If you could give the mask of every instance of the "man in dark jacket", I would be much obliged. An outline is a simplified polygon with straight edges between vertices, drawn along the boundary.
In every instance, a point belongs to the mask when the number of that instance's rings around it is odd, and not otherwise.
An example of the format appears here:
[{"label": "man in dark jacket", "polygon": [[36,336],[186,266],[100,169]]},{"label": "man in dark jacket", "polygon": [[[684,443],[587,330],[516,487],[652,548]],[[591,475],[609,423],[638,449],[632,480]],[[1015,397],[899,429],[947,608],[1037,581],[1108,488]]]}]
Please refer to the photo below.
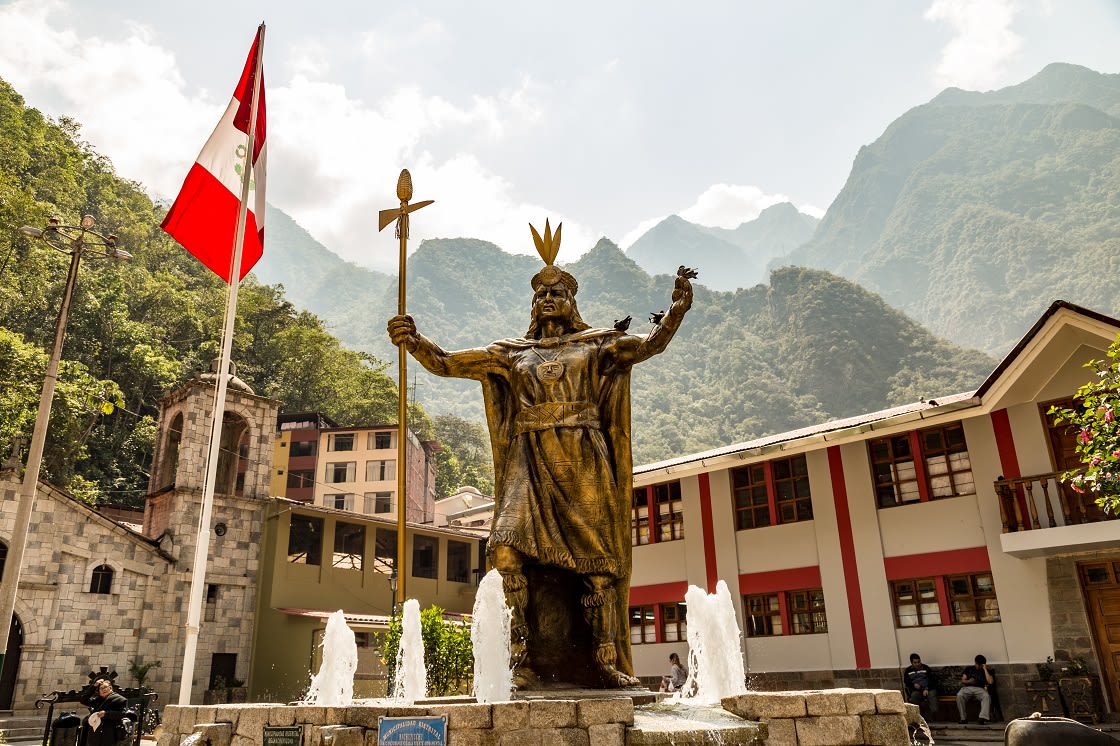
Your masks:
[{"label": "man in dark jacket", "polygon": [[927,701],[931,718],[937,715],[939,705],[936,687],[936,680],[930,667],[922,662],[918,653],[911,653],[910,658],[910,664],[904,671],[908,701],[914,704],[920,704],[923,700]]}]

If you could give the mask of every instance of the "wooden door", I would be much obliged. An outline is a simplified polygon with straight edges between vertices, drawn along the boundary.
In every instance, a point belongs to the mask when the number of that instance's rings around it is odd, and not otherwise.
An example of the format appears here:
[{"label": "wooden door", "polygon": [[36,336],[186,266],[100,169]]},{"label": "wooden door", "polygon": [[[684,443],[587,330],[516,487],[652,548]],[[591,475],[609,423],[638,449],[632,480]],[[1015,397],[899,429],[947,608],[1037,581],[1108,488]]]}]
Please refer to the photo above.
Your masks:
[{"label": "wooden door", "polygon": [[[1046,413],[1051,406],[1073,409],[1076,405],[1072,398],[1041,403],[1039,407],[1046,426],[1054,470],[1061,471],[1076,469],[1085,465],[1076,451],[1076,428],[1067,422],[1055,424],[1052,417]],[[1077,524],[1082,522],[1079,506],[1085,508],[1085,522],[1097,522],[1109,518],[1096,504],[1094,497],[1089,494],[1078,494],[1063,482],[1059,487],[1064,494],[1066,502],[1070,507],[1072,523]]]},{"label": "wooden door", "polygon": [[1079,563],[1079,571],[1089,616],[1091,631],[1101,667],[1102,686],[1107,692],[1113,711],[1120,706],[1120,561]]}]

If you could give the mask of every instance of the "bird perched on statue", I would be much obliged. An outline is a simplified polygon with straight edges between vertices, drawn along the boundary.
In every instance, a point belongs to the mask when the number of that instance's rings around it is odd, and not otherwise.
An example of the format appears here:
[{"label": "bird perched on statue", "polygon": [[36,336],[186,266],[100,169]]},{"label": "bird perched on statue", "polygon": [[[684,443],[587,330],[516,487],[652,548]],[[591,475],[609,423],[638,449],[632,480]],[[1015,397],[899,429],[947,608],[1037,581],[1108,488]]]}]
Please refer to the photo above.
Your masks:
[{"label": "bird perched on statue", "polygon": [[663,318],[666,314],[665,310],[660,311],[651,312],[649,318],[649,322],[654,325],[660,324]]},{"label": "bird perched on statue", "polygon": [[620,320],[615,320],[613,324],[613,329],[620,331],[626,331],[629,327],[633,318],[629,315],[624,318]]},{"label": "bird perched on statue", "polygon": [[689,279],[694,279],[698,277],[698,273],[695,269],[680,265],[677,271],[677,275]]}]

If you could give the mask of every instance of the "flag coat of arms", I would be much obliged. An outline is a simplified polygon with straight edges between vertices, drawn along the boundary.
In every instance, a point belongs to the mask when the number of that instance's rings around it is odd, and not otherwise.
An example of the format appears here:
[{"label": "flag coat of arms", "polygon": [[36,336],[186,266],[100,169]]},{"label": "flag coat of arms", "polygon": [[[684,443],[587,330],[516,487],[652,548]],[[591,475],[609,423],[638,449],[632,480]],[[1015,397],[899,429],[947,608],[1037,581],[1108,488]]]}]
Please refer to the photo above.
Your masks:
[{"label": "flag coat of arms", "polygon": [[[257,33],[233,97],[188,174],[178,196],[161,224],[164,230],[205,265],[229,283],[233,274],[234,244],[244,179],[248,178],[249,184],[239,280],[244,278],[263,254],[265,209],[266,153],[265,92],[263,82],[263,66],[257,64],[262,45],[263,25]],[[261,78],[258,96],[253,158],[246,159],[253,95],[258,69]]]}]

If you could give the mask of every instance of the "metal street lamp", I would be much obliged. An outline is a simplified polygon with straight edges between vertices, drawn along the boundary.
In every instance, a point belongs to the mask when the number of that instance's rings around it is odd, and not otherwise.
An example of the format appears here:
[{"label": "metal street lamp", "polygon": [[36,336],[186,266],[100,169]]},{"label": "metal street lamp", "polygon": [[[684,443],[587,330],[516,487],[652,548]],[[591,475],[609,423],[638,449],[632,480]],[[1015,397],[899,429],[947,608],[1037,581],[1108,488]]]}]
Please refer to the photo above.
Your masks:
[{"label": "metal street lamp", "polygon": [[398,587],[398,580],[397,569],[394,565],[389,579],[389,583],[392,599],[392,605],[391,618],[395,620],[395,616],[397,601],[396,595]]},{"label": "metal street lamp", "polygon": [[16,519],[0,589],[0,672],[3,669],[20,574],[35,497],[68,316],[81,258],[85,255],[92,258],[131,259],[131,254],[116,247],[117,236],[105,235],[92,230],[96,220],[87,214],[77,226],[63,224],[53,217],[45,228],[20,227],[20,233],[41,240],[53,249],[71,257],[68,275],[56,325],[55,336],[46,372],[21,487]]}]

